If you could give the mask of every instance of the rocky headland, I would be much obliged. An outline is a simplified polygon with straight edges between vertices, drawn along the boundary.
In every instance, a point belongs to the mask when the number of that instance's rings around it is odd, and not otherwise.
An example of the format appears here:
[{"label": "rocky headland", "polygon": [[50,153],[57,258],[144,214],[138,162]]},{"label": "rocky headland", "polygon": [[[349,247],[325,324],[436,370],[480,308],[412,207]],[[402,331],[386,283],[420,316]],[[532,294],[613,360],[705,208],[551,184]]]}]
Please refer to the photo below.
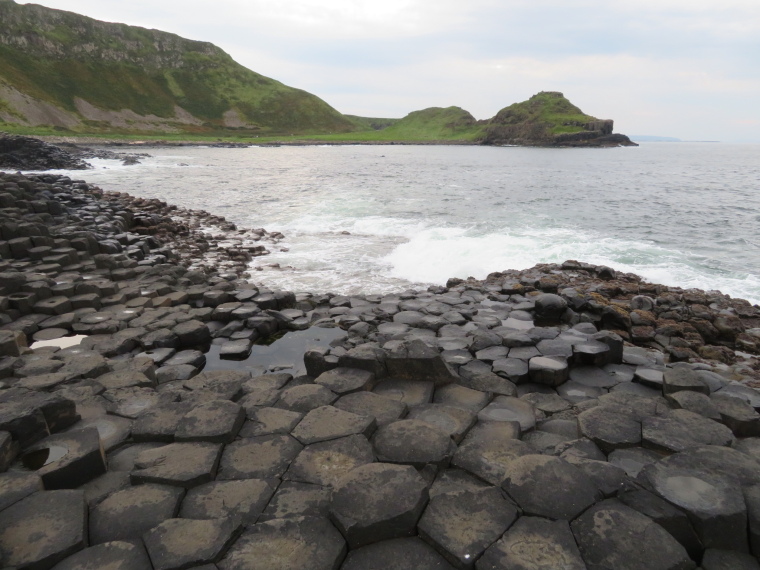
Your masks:
[{"label": "rocky headland", "polygon": [[[491,569],[546,568],[685,569],[760,568],[760,307],[715,291],[686,290],[648,283],[638,276],[575,261],[491,274],[485,281],[452,279],[444,285],[394,294],[349,296],[273,291],[249,281],[250,261],[283,236],[260,229],[240,229],[218,216],[99,189],[66,176],[4,174],[0,180],[0,568],[235,569]],[[262,342],[273,348],[301,334],[312,340],[286,364],[263,366],[253,357]]]}]

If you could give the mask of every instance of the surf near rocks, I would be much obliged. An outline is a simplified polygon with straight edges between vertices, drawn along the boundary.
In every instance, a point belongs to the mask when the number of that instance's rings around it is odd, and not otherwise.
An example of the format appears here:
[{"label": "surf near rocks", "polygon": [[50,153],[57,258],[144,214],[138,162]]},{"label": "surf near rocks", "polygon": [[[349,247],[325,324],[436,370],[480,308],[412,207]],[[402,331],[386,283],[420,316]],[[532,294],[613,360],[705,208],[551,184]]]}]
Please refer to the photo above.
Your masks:
[{"label": "surf near rocks", "polygon": [[[760,396],[757,391],[758,308],[716,292],[688,291],[647,283],[636,276],[577,262],[492,274],[487,280],[450,280],[447,286],[385,295],[343,296],[269,291],[240,279],[246,262],[231,260],[221,242],[244,235],[222,221],[122,195],[103,194],[79,181],[6,175],[3,186],[12,199],[2,227],[31,233],[7,263],[1,282],[5,290],[0,391],[0,538],[3,566],[73,567],[104,559],[125,567],[183,568],[213,563],[219,568],[371,568],[375,565],[420,568],[511,568],[517,566],[655,568],[757,567],[760,470]],[[314,330],[330,331],[330,340],[295,353],[290,362],[262,367],[253,342],[285,334],[277,343]],[[85,336],[80,345],[26,349],[27,342],[70,334]],[[23,528],[32,519],[45,541],[28,540]],[[217,240],[198,232],[214,221]],[[278,240],[274,235],[250,236],[252,243]],[[541,547],[534,551],[514,548],[527,540]],[[49,247],[38,260],[29,255],[33,247]],[[82,249],[92,233],[99,250]],[[210,361],[212,352],[236,358]]]}]

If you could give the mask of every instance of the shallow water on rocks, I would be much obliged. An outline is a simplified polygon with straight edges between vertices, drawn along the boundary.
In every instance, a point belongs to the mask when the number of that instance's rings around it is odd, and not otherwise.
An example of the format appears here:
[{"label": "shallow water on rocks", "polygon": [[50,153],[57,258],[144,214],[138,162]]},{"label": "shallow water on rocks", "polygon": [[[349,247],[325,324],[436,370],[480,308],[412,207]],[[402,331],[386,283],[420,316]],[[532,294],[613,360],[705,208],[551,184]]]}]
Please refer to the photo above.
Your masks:
[{"label": "shallow water on rocks", "polygon": [[[156,197],[181,206],[208,210],[240,225],[284,232],[286,239],[252,265],[264,268],[253,280],[277,288],[338,293],[400,291],[413,285],[442,284],[450,277],[484,277],[492,271],[526,268],[542,262],[559,262],[572,258],[638,273],[656,283],[716,290],[760,303],[760,159],[760,145],[703,143],[646,143],[638,148],[598,149],[558,149],[443,146],[322,146],[232,149],[193,147],[147,149],[154,156],[127,168],[116,161],[94,160],[95,170],[68,173],[109,190],[125,191],[137,196]],[[284,269],[264,267],[276,263]]]}]

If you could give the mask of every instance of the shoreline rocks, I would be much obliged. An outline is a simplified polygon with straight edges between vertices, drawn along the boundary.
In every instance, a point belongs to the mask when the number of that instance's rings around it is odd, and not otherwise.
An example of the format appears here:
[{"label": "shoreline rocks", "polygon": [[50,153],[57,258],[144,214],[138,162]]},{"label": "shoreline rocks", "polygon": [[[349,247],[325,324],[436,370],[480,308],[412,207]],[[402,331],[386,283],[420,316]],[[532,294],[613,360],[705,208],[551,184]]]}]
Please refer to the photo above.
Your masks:
[{"label": "shoreline rocks", "polygon": [[[578,568],[602,565],[661,568],[759,567],[760,537],[760,308],[722,294],[651,284],[634,275],[575,261],[491,274],[484,281],[451,279],[445,286],[394,294],[350,296],[272,291],[244,280],[249,259],[280,237],[261,230],[243,230],[209,214],[102,190],[59,175],[0,175],[0,567],[72,568],[104,556],[116,567],[205,568],[373,568],[377,567],[502,569],[543,565]],[[295,353],[293,366],[253,364],[253,345],[310,333],[325,330],[325,336]],[[200,532],[203,540],[187,542],[185,532]],[[527,540],[536,548],[517,548]]]}]

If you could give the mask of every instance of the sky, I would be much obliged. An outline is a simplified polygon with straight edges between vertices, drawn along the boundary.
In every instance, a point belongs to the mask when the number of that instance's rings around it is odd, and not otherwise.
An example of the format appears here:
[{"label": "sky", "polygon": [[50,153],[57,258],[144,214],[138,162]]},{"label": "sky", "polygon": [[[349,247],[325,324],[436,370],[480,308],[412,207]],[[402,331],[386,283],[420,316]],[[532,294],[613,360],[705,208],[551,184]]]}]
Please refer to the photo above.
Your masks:
[{"label": "sky", "polygon": [[374,117],[399,117],[426,107],[462,106],[478,119],[489,119],[502,108],[541,91],[560,91],[585,113],[614,121],[617,133],[676,137],[685,140],[717,140],[727,142],[760,142],[760,0],[213,0],[36,0],[37,4],[80,13],[97,19],[159,29],[192,39],[212,42],[231,54],[236,61],[259,73],[315,94],[343,113]]}]

